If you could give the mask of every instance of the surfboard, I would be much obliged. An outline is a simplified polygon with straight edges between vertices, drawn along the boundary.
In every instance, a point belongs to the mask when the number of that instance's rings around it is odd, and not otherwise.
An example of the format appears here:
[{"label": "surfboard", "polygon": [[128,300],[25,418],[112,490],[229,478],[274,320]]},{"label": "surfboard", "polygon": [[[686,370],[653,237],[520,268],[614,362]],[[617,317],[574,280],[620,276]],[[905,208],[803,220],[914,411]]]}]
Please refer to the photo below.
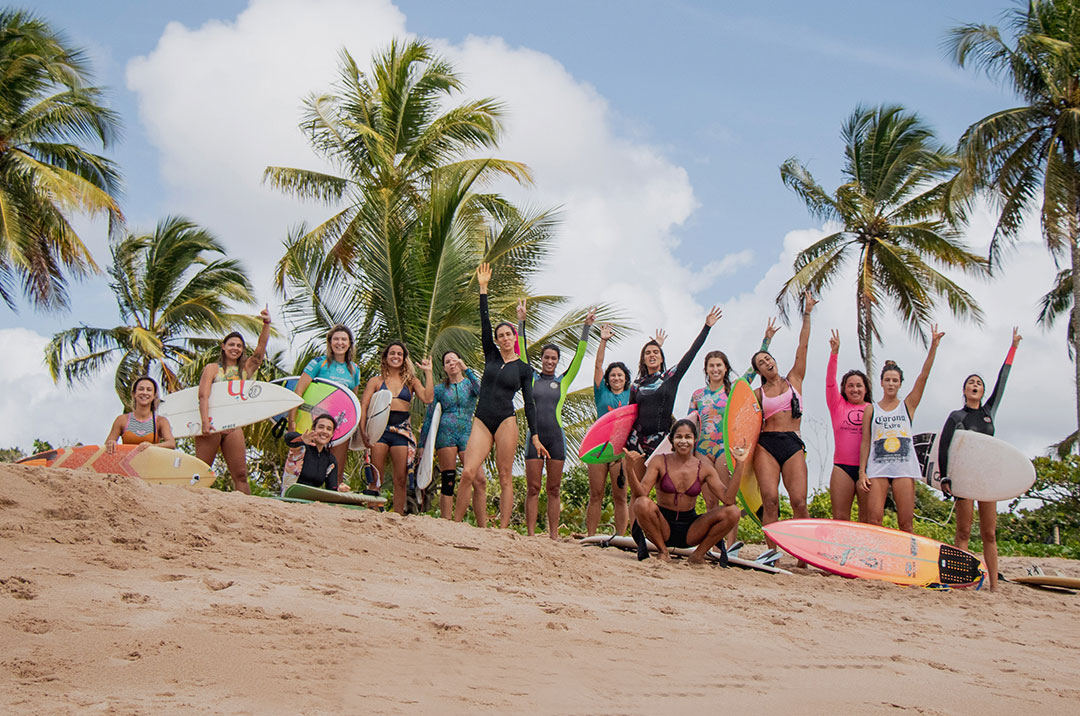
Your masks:
[{"label": "surfboard", "polygon": [[416,487],[421,490],[426,489],[431,482],[433,474],[433,463],[435,459],[435,448],[437,435],[440,424],[442,412],[442,404],[436,404],[433,411],[425,442],[420,451],[419,462],[416,473]]},{"label": "surfboard", "polygon": [[[673,453],[673,448],[669,436],[665,436],[663,440],[645,462],[648,467],[654,459],[660,456]],[[700,427],[700,420],[697,411],[692,411],[685,417],[694,423],[694,425]]]},{"label": "surfboard", "polygon": [[763,504],[753,466],[753,453],[761,431],[762,421],[761,407],[750,383],[744,378],[740,378],[732,385],[722,425],[726,460],[730,474],[734,474],[735,462],[734,458],[735,454],[746,461],[741,482],[738,498],[745,511],[760,526],[763,512]]},{"label": "surfboard", "polygon": [[[294,392],[279,385],[260,381],[238,379],[212,384],[209,400],[209,412],[213,432],[220,432],[254,423],[288,411],[302,403],[303,399]],[[201,422],[198,397],[198,387],[192,387],[165,395],[158,411],[159,415],[167,417],[171,424],[174,437],[179,438],[195,436],[201,434]]]},{"label": "surfboard", "polygon": [[[370,443],[374,444],[384,433],[389,419],[390,405],[394,395],[388,390],[384,389],[375,392],[370,398],[367,406],[365,426],[362,427]],[[350,450],[363,450],[365,446],[360,431],[357,430],[350,443]]]},{"label": "surfboard", "polygon": [[881,580],[903,585],[924,586],[931,584],[943,584],[955,587],[974,586],[985,576],[985,568],[977,557],[970,553],[928,538],[879,526],[852,522],[817,519],[797,519],[777,522],[764,526],[764,533],[782,549],[797,558],[828,572],[843,576]]},{"label": "surfboard", "polygon": [[[592,545],[603,547],[615,547],[627,551],[636,551],[636,544],[631,536],[608,536],[598,535],[590,537],[583,538],[580,543],[585,546]],[[772,574],[793,574],[787,570],[728,555],[728,561],[731,566],[735,566],[745,569],[760,571]],[[681,556],[688,556],[693,553],[694,548],[669,548],[669,553]],[[713,549],[707,553],[706,558],[714,562],[719,562],[720,558],[719,550]],[[651,552],[658,551],[655,545],[647,540],[647,544]]]},{"label": "surfboard", "polygon": [[114,454],[106,453],[106,446],[91,445],[60,448],[40,453],[18,460],[17,464],[73,469],[85,468],[104,474],[116,474],[137,477],[151,484],[209,486],[214,483],[215,477],[211,469],[206,463],[191,455],[182,452],[153,445],[136,452],[137,445],[117,445]]},{"label": "surfboard", "polygon": [[637,418],[638,406],[634,404],[620,407],[601,416],[586,432],[579,449],[579,458],[584,462],[590,464],[602,464],[621,459],[627,439]]},{"label": "surfboard", "polygon": [[[330,444],[335,446],[349,439],[357,427],[361,410],[359,400],[353,391],[338,382],[321,378],[314,378],[304,392],[296,417],[296,430],[303,433],[311,428],[313,415],[329,414],[338,422]],[[300,376],[293,376],[272,381],[275,385],[280,385],[294,392]],[[287,417],[287,412],[272,417],[275,421]]]},{"label": "surfboard", "polygon": [[1067,589],[1080,590],[1080,578],[1072,577],[1049,575],[1029,575],[1018,577],[1009,578],[1009,581],[1031,586],[1042,587],[1053,587],[1061,589]]},{"label": "surfboard", "polygon": [[282,497],[309,500],[319,502],[373,506],[380,506],[386,504],[386,497],[367,495],[355,492],[339,492],[310,486],[299,483],[295,483],[286,488]]},{"label": "surfboard", "polygon": [[[969,430],[955,430],[949,449],[949,478],[952,482],[950,491],[956,497],[984,501],[1006,501],[1022,495],[1034,484],[1036,473],[1032,461],[1017,449],[998,438]],[[917,456],[921,448],[925,452],[925,461],[921,460],[924,480],[931,487],[942,490],[938,459],[940,435],[932,433],[916,434],[913,439]]]}]

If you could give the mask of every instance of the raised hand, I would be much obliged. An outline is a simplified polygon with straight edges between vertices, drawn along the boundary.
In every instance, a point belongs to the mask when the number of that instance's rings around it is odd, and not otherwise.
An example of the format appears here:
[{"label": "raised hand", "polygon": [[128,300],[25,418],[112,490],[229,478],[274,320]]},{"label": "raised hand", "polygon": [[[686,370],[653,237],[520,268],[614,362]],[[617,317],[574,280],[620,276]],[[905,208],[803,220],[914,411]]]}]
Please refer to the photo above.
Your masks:
[{"label": "raised hand", "polygon": [[260,313],[259,315],[264,325],[269,325],[271,322],[271,318],[269,310],[268,311],[268,304]]},{"label": "raised hand", "polygon": [[662,347],[668,335],[663,329],[658,328],[655,333],[653,339],[658,345]]},{"label": "raised hand", "polygon": [[780,329],[776,318],[770,317],[768,320],[767,326],[765,330],[765,338],[770,341]]},{"label": "raised hand", "polygon": [[464,374],[468,369],[466,365],[462,359],[459,357],[455,360],[461,373]]},{"label": "raised hand", "polygon": [[584,322],[586,326],[591,326],[595,323],[596,317],[596,311],[595,307],[590,308],[585,318]]},{"label": "raised hand", "polygon": [[516,309],[517,317],[518,321],[521,322],[525,321],[527,314],[527,301],[524,297],[518,301]]},{"label": "raised hand", "polygon": [[310,429],[301,435],[301,441],[305,444],[313,447],[316,445],[315,440],[314,431]]},{"label": "raised hand", "polygon": [[600,337],[602,341],[608,341],[614,336],[614,332],[612,328],[609,324],[602,324],[600,331]]},{"label": "raised hand", "polygon": [[937,324],[933,324],[931,327],[931,347],[936,348],[940,342],[941,338],[946,334],[943,332],[939,332]]},{"label": "raised hand", "polygon": [[426,357],[420,361],[419,365],[421,369],[426,372],[431,372],[432,368],[432,361],[430,357]]},{"label": "raised hand", "polygon": [[722,313],[720,309],[716,306],[713,306],[705,320],[706,325],[710,327],[714,326],[721,317]]},{"label": "raised hand", "polygon": [[812,311],[814,307],[819,301],[813,297],[813,296],[808,288],[804,293],[804,300],[803,311],[805,315],[809,315]]},{"label": "raised hand", "polygon": [[831,336],[829,342],[831,349],[831,354],[838,354],[840,346],[840,341],[839,334],[838,330],[834,329],[831,332]]},{"label": "raised hand", "polygon": [[477,280],[481,289],[486,289],[492,276],[492,271],[489,263],[481,263],[477,269]]},{"label": "raised hand", "polygon": [[1012,347],[1015,348],[1018,346],[1022,338],[1018,331],[1018,327],[1014,327],[1013,330],[1012,343]]}]

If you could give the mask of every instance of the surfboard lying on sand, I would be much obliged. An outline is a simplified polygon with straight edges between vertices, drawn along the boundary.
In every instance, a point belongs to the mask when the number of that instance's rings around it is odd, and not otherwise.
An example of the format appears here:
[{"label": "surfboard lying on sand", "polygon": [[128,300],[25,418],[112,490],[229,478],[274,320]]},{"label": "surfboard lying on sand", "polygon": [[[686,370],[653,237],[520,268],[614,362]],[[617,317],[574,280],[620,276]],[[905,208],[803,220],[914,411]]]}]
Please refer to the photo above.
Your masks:
[{"label": "surfboard lying on sand", "polygon": [[579,449],[579,459],[588,464],[602,464],[621,459],[627,439],[637,418],[638,406],[634,404],[620,407],[601,416],[586,432]]},{"label": "surfboard lying on sand", "polygon": [[[326,379],[314,378],[305,390],[296,417],[296,430],[302,434],[311,428],[313,416],[327,414],[333,417],[337,424],[330,445],[335,446],[349,439],[357,428],[361,410],[359,400],[355,393],[342,384]],[[293,376],[273,381],[275,385],[280,385],[294,392],[300,376]],[[273,417],[275,421],[287,417],[287,412]]]},{"label": "surfboard lying on sand", "polygon": [[[220,432],[255,423],[281,413],[285,413],[304,402],[300,395],[281,386],[266,382],[250,380],[231,380],[212,384],[209,400],[209,414],[213,431]],[[202,432],[198,396],[198,387],[192,387],[163,396],[158,414],[169,419],[175,438],[194,437]]]},{"label": "surfboard lying on sand", "polygon": [[[581,539],[581,545],[593,545],[603,547],[615,547],[627,551],[636,551],[637,547],[632,537],[626,536],[607,536],[597,535]],[[732,566],[774,574],[792,574],[787,570],[728,555],[728,562]],[[688,556],[694,552],[694,548],[668,548],[671,554],[682,556]],[[718,549],[714,548],[707,553],[706,558],[714,562],[719,562],[721,556]],[[651,552],[658,551],[654,544],[647,540],[647,544]]]},{"label": "surfboard lying on sand", "polygon": [[796,519],[780,521],[764,526],[764,533],[782,549],[797,558],[828,572],[843,576],[881,580],[903,585],[921,586],[943,584],[954,587],[966,587],[978,584],[985,575],[985,568],[979,559],[970,553],[928,538],[875,525],[822,519]]},{"label": "surfboard lying on sand", "polygon": [[[948,476],[951,481],[950,491],[955,497],[985,501],[1005,501],[1020,496],[1034,484],[1036,473],[1032,461],[1014,447],[995,437],[968,430],[955,430],[948,453]],[[938,490],[942,490],[939,463],[940,435],[933,433],[922,433],[914,436],[913,440],[926,483]]]},{"label": "surfboard lying on sand", "polygon": [[442,411],[442,404],[436,404],[433,410],[425,442],[419,453],[419,461],[416,473],[416,485],[418,489],[425,490],[431,482],[433,474],[433,464],[435,457],[435,448],[438,430],[440,426]]},{"label": "surfboard lying on sand", "polygon": [[283,497],[331,503],[354,504],[368,506],[380,506],[386,504],[386,497],[367,495],[355,492],[339,492],[310,486],[299,483],[294,483],[285,489]]},{"label": "surfboard lying on sand", "polygon": [[727,465],[730,473],[734,473],[736,455],[746,460],[743,472],[738,498],[747,514],[760,526],[763,510],[763,504],[753,466],[753,454],[761,431],[762,419],[761,408],[753,389],[749,382],[744,378],[740,378],[733,385],[729,395],[722,426]]},{"label": "surfboard lying on sand", "polygon": [[117,445],[114,454],[106,453],[106,446],[90,445],[60,448],[40,453],[18,460],[17,464],[73,469],[86,468],[102,474],[118,474],[141,478],[151,484],[210,486],[216,481],[214,474],[206,463],[191,455],[179,451],[152,445],[137,452],[137,445]]}]

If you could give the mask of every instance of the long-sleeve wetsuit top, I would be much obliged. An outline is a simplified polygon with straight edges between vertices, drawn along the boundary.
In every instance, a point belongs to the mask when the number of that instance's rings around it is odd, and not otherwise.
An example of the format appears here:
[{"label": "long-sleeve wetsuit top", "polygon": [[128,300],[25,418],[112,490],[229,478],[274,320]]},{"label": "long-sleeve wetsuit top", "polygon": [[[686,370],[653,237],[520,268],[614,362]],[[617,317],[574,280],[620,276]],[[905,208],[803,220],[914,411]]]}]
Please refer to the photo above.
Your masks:
[{"label": "long-sleeve wetsuit top", "polygon": [[863,415],[868,403],[853,404],[844,399],[837,382],[838,354],[831,353],[828,363],[825,382],[826,400],[830,412],[834,436],[834,464],[858,466],[863,436]]},{"label": "long-sleeve wetsuit top", "polygon": [[303,449],[304,453],[303,463],[296,482],[306,485],[333,490],[337,490],[339,482],[337,461],[328,447],[321,450],[302,442],[300,432],[287,432],[284,437],[286,445],[292,450]]},{"label": "long-sleeve wetsuit top", "polygon": [[[724,445],[722,427],[728,399],[728,393],[722,386],[716,391],[707,386],[698,389],[692,394],[687,413],[698,412],[700,427],[696,451],[714,459],[724,453]],[[758,375],[752,366],[742,377],[751,382]],[[767,351],[771,341],[767,337],[762,340],[760,351]]]},{"label": "long-sleeve wetsuit top", "polygon": [[532,369],[520,359],[505,362],[494,340],[489,314],[487,294],[480,294],[481,337],[485,360],[485,368],[481,379],[480,390],[475,416],[493,433],[504,418],[514,415],[513,396],[519,389],[522,393],[525,413],[528,429],[535,434],[536,413],[532,387]]},{"label": "long-sleeve wetsuit top", "polygon": [[640,376],[631,386],[630,404],[638,404],[638,415],[634,428],[640,435],[650,435],[668,430],[672,423],[674,404],[680,382],[707,338],[710,328],[706,323],[701,330],[691,347],[674,368],[646,376]]},{"label": "long-sleeve wetsuit top", "polygon": [[948,451],[955,430],[971,430],[993,436],[995,431],[994,419],[1002,397],[1015,354],[1015,347],[1011,347],[1000,370],[992,393],[978,408],[972,409],[966,406],[950,413],[942,429],[939,441],[938,464],[940,475],[944,478],[947,474]]},{"label": "long-sleeve wetsuit top", "polygon": [[[553,436],[561,435],[563,430],[562,409],[570,386],[581,366],[587,350],[587,343],[590,327],[584,323],[574,357],[566,371],[560,375],[547,374],[536,371],[533,388],[533,395],[536,408],[538,434],[544,439]],[[524,322],[519,322],[519,346],[522,356],[527,356],[527,347]]]},{"label": "long-sleeve wetsuit top", "polygon": [[[480,383],[472,369],[466,369],[463,380],[456,383],[439,382],[434,387],[433,401],[428,405],[421,434],[419,445],[425,445],[436,405],[441,405],[442,410],[436,443],[446,442],[446,447],[452,442],[456,444],[463,435],[466,442],[472,427],[472,420],[480,391]],[[446,441],[440,440],[445,435]]]}]

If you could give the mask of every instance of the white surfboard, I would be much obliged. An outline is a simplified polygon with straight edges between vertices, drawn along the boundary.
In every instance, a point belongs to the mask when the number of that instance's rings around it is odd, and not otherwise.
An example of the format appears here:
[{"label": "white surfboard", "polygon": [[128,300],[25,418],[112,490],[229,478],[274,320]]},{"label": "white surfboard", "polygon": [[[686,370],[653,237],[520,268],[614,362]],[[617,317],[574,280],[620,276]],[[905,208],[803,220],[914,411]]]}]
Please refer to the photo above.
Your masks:
[{"label": "white surfboard", "polygon": [[[209,414],[213,432],[220,432],[258,422],[288,411],[302,403],[303,399],[294,392],[283,387],[266,382],[240,379],[213,383],[209,399]],[[198,398],[198,386],[168,394],[163,398],[158,413],[169,419],[175,438],[191,437],[201,434],[201,421]]]},{"label": "white surfboard", "polygon": [[[647,468],[654,460],[663,455],[670,454],[674,451],[670,439],[667,435],[645,462]],[[700,421],[697,411],[693,411],[685,417],[694,423],[700,430]]]},{"label": "white surfboard", "polygon": [[[384,389],[375,392],[371,397],[366,407],[364,431],[370,444],[374,444],[384,433],[389,420],[390,406],[394,395],[388,390]],[[350,450],[361,450],[365,447],[359,430],[357,430],[350,443]]]},{"label": "white surfboard", "polygon": [[[636,550],[637,545],[631,536],[617,536],[598,535],[591,537],[585,537],[579,541],[584,546],[592,545],[603,547],[614,547],[628,551]],[[728,555],[729,565],[746,569],[760,571],[772,574],[778,574],[791,575],[791,572],[774,566]],[[679,548],[669,547],[669,553],[681,556],[689,556],[694,552],[694,548]],[[713,562],[719,562],[721,558],[718,547],[708,551],[705,558]],[[658,551],[656,546],[650,541],[645,540],[650,552]]]},{"label": "white surfboard", "polygon": [[[983,501],[1004,501],[1020,496],[1033,485],[1036,475],[1032,461],[1011,445],[995,437],[968,430],[955,430],[950,446],[948,476],[952,482],[950,491],[955,497]],[[927,484],[941,491],[941,478],[938,466],[938,455],[940,435],[935,435],[924,471],[924,477]]]},{"label": "white surfboard", "polygon": [[425,442],[421,449],[416,476],[416,484],[418,489],[425,490],[431,482],[433,474],[433,464],[435,457],[435,451],[436,439],[440,424],[442,412],[442,404],[436,404],[433,412]]}]

